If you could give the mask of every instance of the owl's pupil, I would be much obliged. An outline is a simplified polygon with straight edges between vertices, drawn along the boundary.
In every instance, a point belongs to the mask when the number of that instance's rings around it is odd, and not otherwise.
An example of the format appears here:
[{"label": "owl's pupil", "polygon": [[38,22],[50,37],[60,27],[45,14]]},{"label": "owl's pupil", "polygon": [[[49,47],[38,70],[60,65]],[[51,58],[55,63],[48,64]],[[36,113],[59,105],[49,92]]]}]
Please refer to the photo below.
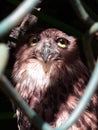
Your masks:
[{"label": "owl's pupil", "polygon": [[62,39],[61,38],[59,42],[62,44],[65,44],[65,41]]},{"label": "owl's pupil", "polygon": [[38,41],[37,38],[33,38],[32,41],[34,43],[36,43]]}]

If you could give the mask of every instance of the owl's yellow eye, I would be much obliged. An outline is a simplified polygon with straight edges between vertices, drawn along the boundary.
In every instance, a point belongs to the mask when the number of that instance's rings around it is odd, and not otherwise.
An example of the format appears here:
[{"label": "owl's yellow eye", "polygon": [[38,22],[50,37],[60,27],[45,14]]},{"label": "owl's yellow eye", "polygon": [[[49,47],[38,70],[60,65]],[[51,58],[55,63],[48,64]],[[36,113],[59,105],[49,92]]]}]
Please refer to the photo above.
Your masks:
[{"label": "owl's yellow eye", "polygon": [[57,45],[60,47],[65,49],[65,47],[66,49],[68,45],[68,41],[64,38],[61,38],[57,39]]},{"label": "owl's yellow eye", "polygon": [[29,43],[31,46],[35,46],[39,40],[40,39],[36,36],[31,36],[29,39]]}]

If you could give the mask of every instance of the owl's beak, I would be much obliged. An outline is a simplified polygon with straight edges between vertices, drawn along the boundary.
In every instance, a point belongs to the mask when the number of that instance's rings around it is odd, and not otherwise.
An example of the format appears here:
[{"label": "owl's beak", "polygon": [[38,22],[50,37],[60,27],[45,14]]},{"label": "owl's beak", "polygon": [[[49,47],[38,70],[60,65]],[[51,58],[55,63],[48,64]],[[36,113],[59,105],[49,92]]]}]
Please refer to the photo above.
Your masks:
[{"label": "owl's beak", "polygon": [[42,57],[45,62],[49,61],[50,58],[52,53],[52,49],[48,46],[44,46],[46,47],[43,47]]}]

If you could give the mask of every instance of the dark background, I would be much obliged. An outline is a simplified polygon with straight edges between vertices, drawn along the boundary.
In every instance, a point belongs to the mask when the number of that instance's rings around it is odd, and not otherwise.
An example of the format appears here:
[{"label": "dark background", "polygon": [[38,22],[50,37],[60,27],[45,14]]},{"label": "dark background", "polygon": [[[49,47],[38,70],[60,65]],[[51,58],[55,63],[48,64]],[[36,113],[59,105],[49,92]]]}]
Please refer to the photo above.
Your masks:
[{"label": "dark background", "polygon": [[[89,28],[89,26],[78,18],[73,9],[69,1],[65,0],[43,0],[41,4],[37,7],[40,7],[41,9],[41,14],[36,14],[38,13],[34,12],[37,17],[39,17],[40,25],[43,27],[47,27],[45,28],[51,27],[55,27],[65,31],[70,35],[73,35],[78,39],[79,43],[80,51],[83,51],[83,49],[81,43],[82,43],[81,40],[83,35]],[[0,130],[5,130],[7,129],[12,130],[17,130],[16,118],[14,116],[13,118],[14,114],[13,110],[12,105],[8,98],[0,91]],[[7,16],[16,8],[21,1],[17,0],[1,0],[0,3],[0,20],[4,19]],[[90,13],[91,17],[97,20],[98,8],[98,0],[95,1],[91,0],[87,0],[83,1],[83,2],[88,12],[90,11]],[[10,79],[11,77],[12,64],[11,63],[7,63],[9,64],[6,69],[6,72],[5,72],[8,78]],[[62,23],[61,25],[54,21],[54,18]],[[85,61],[85,57],[82,52],[82,54],[81,54],[84,61]],[[64,24],[65,26],[65,28],[64,29],[62,24]],[[47,20],[47,15],[50,18],[48,19]],[[11,61],[10,59],[10,62],[13,62],[13,60]],[[90,9],[91,10],[93,11],[91,13]]]}]

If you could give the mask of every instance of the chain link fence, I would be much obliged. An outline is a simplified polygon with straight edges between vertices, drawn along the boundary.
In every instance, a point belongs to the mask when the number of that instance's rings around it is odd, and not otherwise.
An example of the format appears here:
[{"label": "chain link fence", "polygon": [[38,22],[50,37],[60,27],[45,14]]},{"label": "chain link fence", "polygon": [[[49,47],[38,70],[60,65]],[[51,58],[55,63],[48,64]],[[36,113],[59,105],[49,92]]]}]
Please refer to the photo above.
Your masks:
[{"label": "chain link fence", "polygon": [[[75,123],[86,107],[96,89],[98,84],[98,63],[94,58],[91,46],[91,43],[94,35],[98,30],[98,22],[91,18],[84,8],[80,0],[70,0],[70,4],[71,4],[74,10],[80,19],[85,22],[90,26],[89,30],[87,31],[85,37],[84,35],[83,47],[84,45],[84,50],[88,65],[90,69],[91,71],[92,69],[92,74],[89,82],[84,93],[79,102],[77,105],[76,109],[73,111],[69,118],[61,127],[57,128],[51,128],[51,126],[38,117],[35,111],[31,110],[24,100],[22,99],[14,89],[13,85],[11,83],[4,74],[5,67],[6,67],[9,56],[9,52],[8,48],[5,43],[0,43],[0,89],[12,100],[17,103],[17,104],[24,112],[28,117],[32,124],[36,125],[39,129],[44,130],[66,130],[74,123]],[[17,9],[10,14],[10,15],[0,22],[0,38],[1,38],[19,22],[24,16],[34,9],[35,6],[40,3],[38,0],[24,0],[17,8]],[[86,47],[89,50],[87,51],[86,52]],[[17,19],[17,17],[21,18],[21,19]]]}]

